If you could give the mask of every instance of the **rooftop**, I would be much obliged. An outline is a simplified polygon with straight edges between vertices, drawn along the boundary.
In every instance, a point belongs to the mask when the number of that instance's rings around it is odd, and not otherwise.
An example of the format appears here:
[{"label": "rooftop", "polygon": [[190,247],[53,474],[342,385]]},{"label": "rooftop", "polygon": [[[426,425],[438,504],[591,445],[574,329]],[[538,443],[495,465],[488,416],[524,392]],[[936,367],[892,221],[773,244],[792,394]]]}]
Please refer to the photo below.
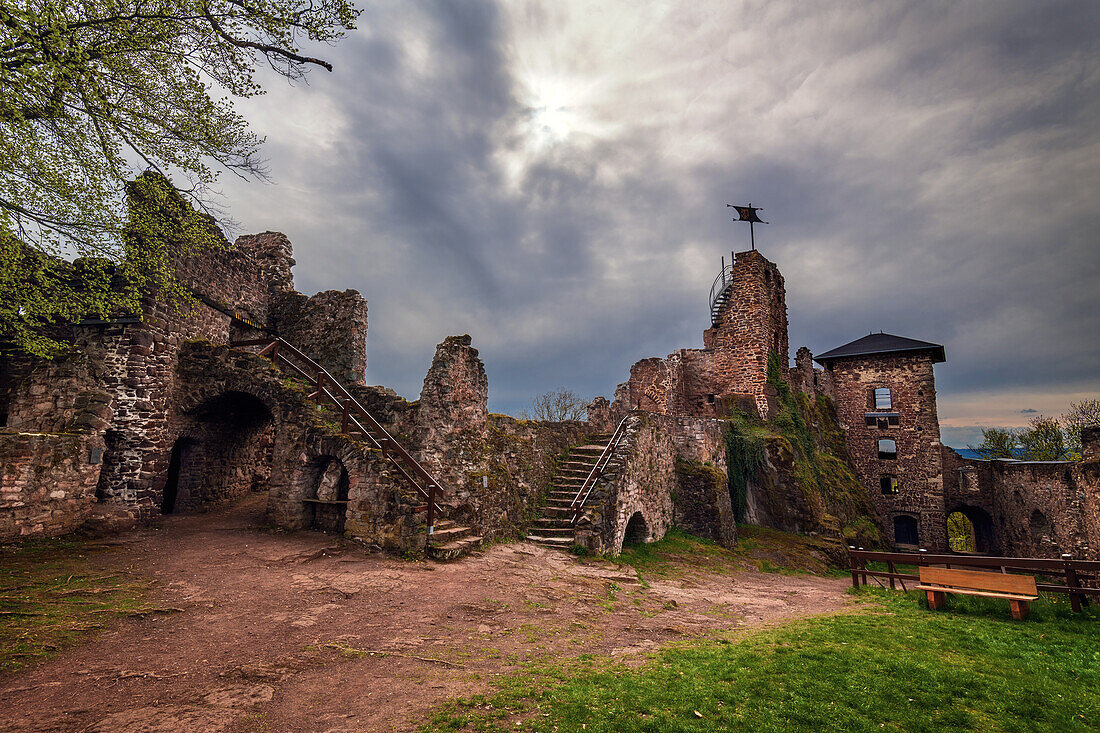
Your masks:
[{"label": "rooftop", "polygon": [[905,352],[924,351],[932,351],[932,363],[946,362],[945,350],[942,345],[880,332],[873,333],[814,357],[815,361],[823,364],[828,361],[849,357]]}]

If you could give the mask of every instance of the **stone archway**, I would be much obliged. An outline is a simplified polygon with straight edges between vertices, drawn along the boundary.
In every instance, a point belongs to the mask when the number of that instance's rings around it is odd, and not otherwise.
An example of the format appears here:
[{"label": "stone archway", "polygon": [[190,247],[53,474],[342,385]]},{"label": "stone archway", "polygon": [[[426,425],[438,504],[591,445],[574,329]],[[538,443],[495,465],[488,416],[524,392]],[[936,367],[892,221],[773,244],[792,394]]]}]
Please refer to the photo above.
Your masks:
[{"label": "stone archway", "polygon": [[948,545],[952,552],[983,554],[994,554],[995,546],[992,517],[983,508],[967,505],[960,505],[950,512],[946,518]]},{"label": "stone archway", "polygon": [[232,501],[248,493],[266,490],[269,477],[274,439],[274,419],[268,406],[257,397],[241,391],[223,391],[205,399],[183,414],[178,422],[178,437],[173,446],[158,497],[158,503],[163,513],[204,511],[214,506]]},{"label": "stone archway", "polygon": [[650,541],[651,535],[650,529],[641,511],[636,511],[631,516],[624,529],[623,543],[624,545],[645,543]]}]

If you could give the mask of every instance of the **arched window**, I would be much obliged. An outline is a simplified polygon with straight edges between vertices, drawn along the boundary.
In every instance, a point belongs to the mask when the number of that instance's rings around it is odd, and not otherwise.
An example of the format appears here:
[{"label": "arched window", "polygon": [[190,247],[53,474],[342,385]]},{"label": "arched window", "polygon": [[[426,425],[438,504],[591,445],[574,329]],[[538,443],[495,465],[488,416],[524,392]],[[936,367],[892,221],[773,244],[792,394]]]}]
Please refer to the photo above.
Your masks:
[{"label": "arched window", "polygon": [[897,449],[896,442],[892,439],[881,439],[877,441],[878,459],[897,459]]}]

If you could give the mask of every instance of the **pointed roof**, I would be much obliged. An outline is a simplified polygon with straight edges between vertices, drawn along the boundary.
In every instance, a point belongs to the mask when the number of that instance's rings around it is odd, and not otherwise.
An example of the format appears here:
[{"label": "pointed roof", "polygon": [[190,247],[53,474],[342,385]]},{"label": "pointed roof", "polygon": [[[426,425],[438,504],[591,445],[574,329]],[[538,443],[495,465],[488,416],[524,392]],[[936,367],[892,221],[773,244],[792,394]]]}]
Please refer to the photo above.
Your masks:
[{"label": "pointed roof", "polygon": [[823,364],[828,361],[848,357],[920,351],[932,351],[931,357],[934,364],[946,361],[945,350],[942,345],[879,332],[873,333],[814,357],[814,361]]}]

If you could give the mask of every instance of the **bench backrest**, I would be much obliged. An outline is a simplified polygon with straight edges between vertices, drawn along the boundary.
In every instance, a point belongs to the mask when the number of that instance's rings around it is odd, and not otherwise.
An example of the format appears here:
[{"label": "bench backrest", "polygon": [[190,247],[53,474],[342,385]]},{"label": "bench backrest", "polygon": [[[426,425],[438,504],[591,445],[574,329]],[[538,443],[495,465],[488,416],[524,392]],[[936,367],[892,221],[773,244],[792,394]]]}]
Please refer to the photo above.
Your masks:
[{"label": "bench backrest", "polygon": [[921,566],[919,570],[919,577],[922,584],[936,585],[974,590],[981,590],[1034,596],[1038,594],[1034,576],[970,570],[951,569]]}]

